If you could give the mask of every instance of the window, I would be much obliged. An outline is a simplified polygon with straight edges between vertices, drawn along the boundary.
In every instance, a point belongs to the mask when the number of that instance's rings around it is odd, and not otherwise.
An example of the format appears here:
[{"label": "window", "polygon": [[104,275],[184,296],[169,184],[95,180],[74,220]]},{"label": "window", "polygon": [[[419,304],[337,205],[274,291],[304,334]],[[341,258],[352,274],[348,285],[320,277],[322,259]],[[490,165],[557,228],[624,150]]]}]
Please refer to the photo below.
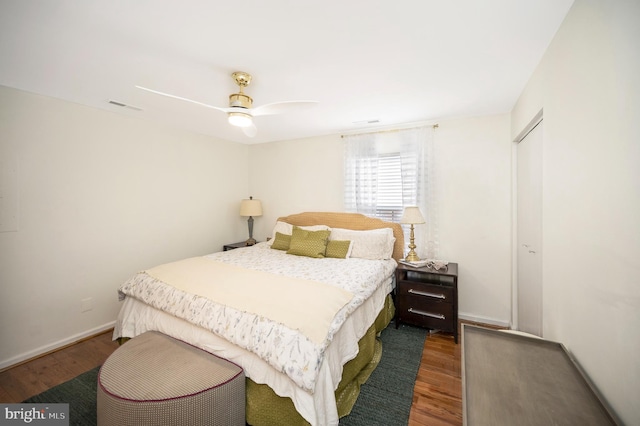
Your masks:
[{"label": "window", "polygon": [[429,214],[433,211],[434,201],[433,192],[429,187],[433,180],[432,168],[427,166],[427,160],[431,158],[433,127],[420,127],[420,128],[344,136],[345,142],[345,210],[359,213],[393,222],[399,222],[405,206],[418,206],[429,225],[417,225],[416,230],[416,242],[420,257],[436,258],[437,244],[435,236],[435,213]]},{"label": "window", "polygon": [[377,177],[377,203],[375,207],[375,216],[384,220],[394,222],[398,222],[402,216],[403,210],[402,187],[403,189],[402,170],[402,165],[401,158],[399,153],[380,155],[377,159]]}]

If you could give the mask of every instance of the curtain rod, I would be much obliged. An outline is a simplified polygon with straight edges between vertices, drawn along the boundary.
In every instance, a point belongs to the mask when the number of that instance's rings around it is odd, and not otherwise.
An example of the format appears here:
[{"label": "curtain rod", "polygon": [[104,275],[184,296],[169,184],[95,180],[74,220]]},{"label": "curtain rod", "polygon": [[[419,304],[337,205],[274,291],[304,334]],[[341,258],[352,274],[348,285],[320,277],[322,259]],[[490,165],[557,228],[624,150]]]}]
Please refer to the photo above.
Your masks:
[{"label": "curtain rod", "polygon": [[[370,134],[386,133],[397,132],[407,130],[411,130],[420,128],[424,127],[428,127],[428,125],[426,126],[420,126],[404,128],[396,129],[383,130],[379,131],[375,131],[359,133],[349,134],[345,134],[341,135],[341,139],[342,138],[349,136],[358,136]],[[434,124],[430,126],[434,129],[439,128],[439,124]]]}]

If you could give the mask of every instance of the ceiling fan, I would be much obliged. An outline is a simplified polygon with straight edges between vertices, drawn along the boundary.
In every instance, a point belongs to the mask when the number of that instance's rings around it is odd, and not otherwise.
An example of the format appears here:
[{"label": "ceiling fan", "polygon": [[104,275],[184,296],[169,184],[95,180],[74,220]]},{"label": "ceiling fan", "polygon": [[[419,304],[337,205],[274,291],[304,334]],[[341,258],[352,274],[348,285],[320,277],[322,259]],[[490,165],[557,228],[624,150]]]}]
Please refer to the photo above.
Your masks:
[{"label": "ceiling fan", "polygon": [[239,87],[239,93],[229,94],[229,107],[218,107],[193,100],[170,94],[161,92],[141,86],[134,86],[137,88],[160,95],[189,102],[209,108],[215,109],[227,113],[229,124],[242,128],[246,135],[253,138],[257,133],[257,129],[253,121],[253,117],[268,115],[282,114],[294,111],[299,108],[314,105],[318,101],[289,101],[270,103],[258,107],[252,108],[253,99],[242,91],[251,83],[252,76],[245,72],[239,71],[232,73],[232,77]]}]

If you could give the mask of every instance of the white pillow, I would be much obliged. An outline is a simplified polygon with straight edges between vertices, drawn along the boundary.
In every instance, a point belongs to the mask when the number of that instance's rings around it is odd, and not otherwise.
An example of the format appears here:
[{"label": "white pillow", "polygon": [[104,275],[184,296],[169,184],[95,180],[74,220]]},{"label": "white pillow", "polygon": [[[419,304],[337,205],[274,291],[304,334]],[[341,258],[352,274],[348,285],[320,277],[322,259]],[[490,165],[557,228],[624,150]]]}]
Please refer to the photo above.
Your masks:
[{"label": "white pillow", "polygon": [[385,228],[370,230],[353,230],[338,228],[332,228],[329,240],[348,240],[352,241],[352,245],[350,257],[376,260],[383,259],[390,259],[392,258],[395,239],[392,228]]},{"label": "white pillow", "polygon": [[279,221],[277,221],[275,226],[274,226],[271,238],[268,242],[269,245],[272,245],[275,239],[276,233],[277,232],[287,235],[292,235],[292,230],[293,226],[287,223]]},{"label": "white pillow", "polygon": [[[292,235],[293,225],[281,221],[277,221],[275,226],[273,230],[271,239],[268,241],[268,245],[272,245],[275,239],[276,232],[287,235]],[[332,229],[325,225],[315,225],[311,226],[300,226],[299,228],[310,231],[326,230],[330,230]]]}]

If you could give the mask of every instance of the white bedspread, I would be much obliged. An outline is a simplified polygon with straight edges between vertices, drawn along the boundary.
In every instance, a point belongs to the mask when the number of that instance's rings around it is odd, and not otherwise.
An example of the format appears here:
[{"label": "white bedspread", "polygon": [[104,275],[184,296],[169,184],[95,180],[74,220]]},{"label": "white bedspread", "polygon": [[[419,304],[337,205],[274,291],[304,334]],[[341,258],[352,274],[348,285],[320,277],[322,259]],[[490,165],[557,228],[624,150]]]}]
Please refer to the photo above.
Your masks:
[{"label": "white bedspread", "polygon": [[[268,366],[268,362],[255,353],[277,351],[286,358],[291,349],[280,339],[271,339],[267,337],[279,335],[258,330],[255,339],[265,346],[257,351],[235,347],[226,342],[222,333],[204,333],[202,324],[176,320],[155,308],[127,300],[119,316],[113,337],[133,337],[151,329],[161,331],[231,360],[242,366],[247,376],[258,383],[267,383],[278,395],[291,397],[301,415],[312,424],[337,424],[338,420],[333,393],[340,380],[343,365],[357,354],[357,342],[374,320],[384,303],[384,299],[391,289],[392,276],[396,265],[394,260],[378,261],[359,259],[317,259],[288,255],[281,251],[271,249],[264,243],[252,247],[217,253],[207,256],[214,260],[255,270],[326,283],[346,290],[354,295],[350,302],[338,312],[331,324],[326,342],[314,368],[311,381],[300,381],[300,372],[292,374],[286,369],[279,371]],[[145,274],[134,276],[133,281],[154,279]],[[271,324],[272,330],[277,330],[282,324]]]}]

